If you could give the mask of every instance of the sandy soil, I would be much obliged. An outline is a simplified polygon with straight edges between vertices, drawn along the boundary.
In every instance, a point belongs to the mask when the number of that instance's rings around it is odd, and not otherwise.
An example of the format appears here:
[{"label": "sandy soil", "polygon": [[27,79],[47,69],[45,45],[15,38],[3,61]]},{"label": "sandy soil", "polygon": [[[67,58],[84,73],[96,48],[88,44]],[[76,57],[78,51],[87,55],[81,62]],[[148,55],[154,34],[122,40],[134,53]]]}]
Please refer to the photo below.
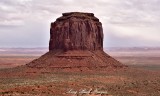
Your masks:
[{"label": "sandy soil", "polygon": [[[160,94],[160,72],[158,71],[151,71],[134,68],[116,69],[110,68],[103,70],[102,69],[82,71],[74,70],[68,70],[60,69],[64,71],[62,71],[50,69],[29,69],[25,67],[20,67],[16,68],[2,70],[1,68],[0,75],[0,95],[3,96],[159,96]],[[84,92],[88,91],[87,92],[89,91],[89,93],[82,93]],[[102,94],[100,92],[106,92]],[[86,90],[87,91],[82,91],[82,90]],[[97,89],[98,91],[95,90]]]},{"label": "sandy soil", "polygon": [[123,63],[129,65],[129,67],[120,69],[113,68],[99,69],[91,70],[86,68],[85,70],[79,69],[59,69],[55,70],[51,69],[35,69],[27,68],[23,66],[14,68],[13,67],[26,64],[27,63],[38,57],[38,56],[28,56],[23,55],[19,56],[7,55],[0,56],[0,96],[160,96],[160,68],[159,61],[158,56],[159,58],[158,52],[151,52],[146,54],[147,51],[140,52],[126,51],[111,51],[107,53],[116,58]]}]

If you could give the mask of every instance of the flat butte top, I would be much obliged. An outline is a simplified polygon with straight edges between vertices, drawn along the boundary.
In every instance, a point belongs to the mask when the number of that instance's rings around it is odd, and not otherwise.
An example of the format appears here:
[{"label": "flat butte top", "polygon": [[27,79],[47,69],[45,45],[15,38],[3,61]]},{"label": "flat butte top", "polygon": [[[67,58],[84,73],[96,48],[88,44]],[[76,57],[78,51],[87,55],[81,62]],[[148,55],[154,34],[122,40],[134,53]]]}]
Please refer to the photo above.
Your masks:
[{"label": "flat butte top", "polygon": [[63,16],[59,18],[57,18],[57,22],[58,21],[66,20],[72,17],[74,17],[85,20],[89,20],[87,19],[99,22],[99,19],[95,17],[93,13],[89,13],[79,12],[69,12],[67,13],[62,13]]}]

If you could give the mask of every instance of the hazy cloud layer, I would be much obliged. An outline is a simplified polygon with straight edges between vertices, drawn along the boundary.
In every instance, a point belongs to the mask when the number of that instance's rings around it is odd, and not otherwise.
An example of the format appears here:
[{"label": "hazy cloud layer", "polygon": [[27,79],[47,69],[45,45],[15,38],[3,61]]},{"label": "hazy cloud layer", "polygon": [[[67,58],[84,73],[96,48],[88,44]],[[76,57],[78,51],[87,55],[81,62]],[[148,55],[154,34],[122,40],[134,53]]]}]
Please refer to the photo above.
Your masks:
[{"label": "hazy cloud layer", "polygon": [[0,20],[0,47],[47,47],[49,39],[49,31],[50,23],[55,21],[57,17],[61,16],[61,13],[65,12],[76,11],[91,12],[95,13],[95,16],[98,17],[103,24],[105,37],[104,45],[107,46],[160,46],[160,37],[159,39],[160,34],[159,29],[160,31],[160,0],[0,0],[0,13],[1,11]]}]

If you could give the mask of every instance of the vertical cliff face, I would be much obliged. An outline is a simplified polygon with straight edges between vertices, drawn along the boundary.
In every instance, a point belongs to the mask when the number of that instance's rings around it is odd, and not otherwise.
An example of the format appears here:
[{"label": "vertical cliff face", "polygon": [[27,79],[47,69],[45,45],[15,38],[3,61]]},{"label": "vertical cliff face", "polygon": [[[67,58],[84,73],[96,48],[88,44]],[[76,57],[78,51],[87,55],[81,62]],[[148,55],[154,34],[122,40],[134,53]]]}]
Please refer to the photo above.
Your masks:
[{"label": "vertical cliff face", "polygon": [[93,13],[82,13],[74,12],[72,13],[63,13],[63,16],[59,18],[53,23],[51,23],[50,33],[50,37],[49,50],[61,49],[64,50],[103,50],[103,31],[101,22],[98,21],[100,20],[96,18]]}]

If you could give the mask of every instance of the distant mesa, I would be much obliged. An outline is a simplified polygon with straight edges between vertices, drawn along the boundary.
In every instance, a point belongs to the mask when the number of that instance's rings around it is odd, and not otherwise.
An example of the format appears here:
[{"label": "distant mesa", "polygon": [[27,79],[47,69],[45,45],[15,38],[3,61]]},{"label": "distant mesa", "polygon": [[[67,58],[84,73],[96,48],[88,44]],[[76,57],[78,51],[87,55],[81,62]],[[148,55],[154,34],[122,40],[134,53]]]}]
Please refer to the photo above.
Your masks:
[{"label": "distant mesa", "polygon": [[114,67],[118,68],[125,67],[125,65],[121,64],[121,63],[110,56],[103,51],[103,31],[102,24],[99,20],[99,19],[95,17],[93,13],[72,12],[68,13],[63,13],[62,17],[57,18],[55,22],[51,23],[50,33],[49,52],[48,52],[39,58],[27,64],[28,67],[33,68],[52,68],[56,69],[75,68],[82,68],[80,69],[86,68],[90,69],[101,68]]}]

